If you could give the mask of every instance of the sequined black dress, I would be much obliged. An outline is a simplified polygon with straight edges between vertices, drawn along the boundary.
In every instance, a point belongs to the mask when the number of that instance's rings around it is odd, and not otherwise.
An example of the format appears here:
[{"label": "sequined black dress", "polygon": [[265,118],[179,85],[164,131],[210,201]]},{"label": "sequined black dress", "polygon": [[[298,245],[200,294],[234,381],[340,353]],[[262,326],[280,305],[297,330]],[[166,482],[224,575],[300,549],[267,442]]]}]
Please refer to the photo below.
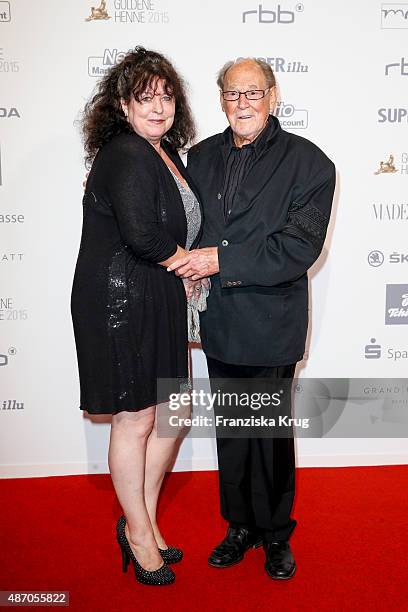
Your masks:
[{"label": "sequined black dress", "polygon": [[[184,247],[187,236],[187,222],[180,193],[168,168],[152,146],[137,134],[122,134],[115,137],[98,152],[89,175],[83,203],[84,213],[81,245],[76,267],[71,299],[71,306],[78,360],[81,393],[80,408],[92,414],[111,414],[123,411],[136,411],[166,399],[157,395],[157,379],[166,378],[186,379],[188,373],[186,304],[185,291],[181,280],[158,264],[175,253],[178,244]],[[193,190],[194,188],[178,155],[166,147],[168,153]],[[200,231],[192,246],[196,245],[200,237]]]}]

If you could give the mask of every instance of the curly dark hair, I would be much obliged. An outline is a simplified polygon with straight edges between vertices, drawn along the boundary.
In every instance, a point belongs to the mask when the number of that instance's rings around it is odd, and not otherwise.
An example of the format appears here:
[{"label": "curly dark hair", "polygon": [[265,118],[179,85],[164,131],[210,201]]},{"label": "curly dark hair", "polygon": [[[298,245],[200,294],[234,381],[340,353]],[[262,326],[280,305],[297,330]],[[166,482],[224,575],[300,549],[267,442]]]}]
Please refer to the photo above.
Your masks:
[{"label": "curly dark hair", "polygon": [[167,142],[176,150],[181,150],[194,139],[196,132],[191,110],[187,99],[184,82],[168,59],[160,53],[138,46],[129,51],[122,61],[110,68],[97,87],[97,92],[86,104],[81,121],[87,166],[90,165],[99,149],[116,135],[122,133],[132,133],[133,129],[127,121],[120,102],[121,98],[128,102],[133,94],[136,98],[149,86],[154,86],[158,79],[164,79],[166,92],[172,94],[175,100],[175,116],[173,125],[163,138]]}]

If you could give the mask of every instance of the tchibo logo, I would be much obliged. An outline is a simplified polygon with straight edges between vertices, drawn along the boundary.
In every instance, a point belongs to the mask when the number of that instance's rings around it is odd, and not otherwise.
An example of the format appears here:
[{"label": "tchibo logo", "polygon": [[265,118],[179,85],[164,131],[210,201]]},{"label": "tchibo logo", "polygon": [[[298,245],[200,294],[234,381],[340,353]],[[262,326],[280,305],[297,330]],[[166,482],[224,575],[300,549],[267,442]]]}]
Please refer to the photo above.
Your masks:
[{"label": "tchibo logo", "polygon": [[378,111],[378,123],[408,123],[408,108],[398,108],[380,108]]},{"label": "tchibo logo", "polygon": [[3,411],[14,410],[20,410],[24,409],[24,402],[19,402],[15,399],[8,399],[6,400],[0,400],[1,404],[0,403],[2,412]]},{"label": "tchibo logo", "polygon": [[394,63],[386,64],[385,67],[385,76],[395,75],[404,76],[408,76],[408,61],[403,56],[400,61]]},{"label": "tchibo logo", "polygon": [[105,49],[103,55],[104,56],[92,56],[88,57],[88,75],[91,77],[100,77],[106,74],[108,70],[119,62],[122,61],[126,54],[126,52],[120,51],[117,49]]},{"label": "tchibo logo", "polygon": [[278,117],[281,124],[283,128],[292,129],[306,129],[308,126],[308,111],[305,109],[296,109],[292,104],[288,104],[283,102],[279,102],[276,107],[275,112],[276,117]]},{"label": "tchibo logo", "polygon": [[10,22],[11,20],[10,2],[1,0],[0,3],[0,23],[3,22]]},{"label": "tchibo logo", "polygon": [[382,160],[377,167],[373,175],[380,175],[385,174],[390,175],[395,174],[408,175],[408,153],[404,152],[400,154],[396,156],[392,153],[391,153],[386,161]]},{"label": "tchibo logo", "polygon": [[394,222],[403,221],[408,221],[408,203],[395,203],[389,204],[377,203],[373,203],[372,208],[373,213],[375,221],[390,221]]},{"label": "tchibo logo", "polygon": [[382,266],[385,262],[389,264],[408,264],[408,254],[400,253],[395,251],[385,256],[383,252],[378,250],[372,250],[368,255],[367,260],[370,266],[376,268]]},{"label": "tchibo logo", "polygon": [[383,3],[381,6],[381,29],[408,29],[408,3]]},{"label": "tchibo logo", "polygon": [[[364,351],[364,358],[370,360],[377,360],[383,358],[383,349],[381,344],[378,344],[376,338],[370,338],[370,343],[365,346]],[[408,348],[401,348],[387,347],[385,350],[385,357],[387,360],[398,361],[408,359]]]},{"label": "tchibo logo", "polygon": [[285,25],[295,23],[296,14],[304,11],[304,5],[298,2],[292,10],[286,8],[282,8],[281,4],[279,4],[274,8],[266,8],[261,4],[255,9],[244,11],[242,14],[242,23],[249,23],[276,24]]},{"label": "tchibo logo", "polygon": [[[296,73],[296,74],[309,72],[309,65],[302,62],[298,60],[288,60],[282,57],[269,57],[265,56],[256,58],[265,62],[271,66],[272,70],[276,73]],[[239,61],[245,59],[244,57],[240,57],[236,60]]]},{"label": "tchibo logo", "polygon": [[386,289],[385,325],[397,325],[408,324],[408,284],[387,284]]}]

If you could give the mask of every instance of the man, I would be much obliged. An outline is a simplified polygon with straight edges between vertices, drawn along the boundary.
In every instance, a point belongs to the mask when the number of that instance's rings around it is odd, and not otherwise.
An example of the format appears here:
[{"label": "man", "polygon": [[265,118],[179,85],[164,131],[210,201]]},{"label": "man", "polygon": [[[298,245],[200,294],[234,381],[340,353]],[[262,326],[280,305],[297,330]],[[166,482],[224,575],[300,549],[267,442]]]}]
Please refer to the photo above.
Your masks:
[{"label": "man", "polygon": [[[204,230],[200,248],[169,268],[182,277],[194,280],[210,276],[212,285],[206,311],[201,318],[202,346],[207,358],[210,379],[234,380],[240,378],[292,379],[297,361],[303,358],[308,322],[308,284],[307,271],[320,254],[327,230],[335,184],[335,166],[318,147],[302,137],[285,132],[272,114],[276,104],[275,77],[269,65],[262,61],[247,59],[226,64],[219,74],[220,100],[230,126],[221,134],[208,138],[191,149],[188,158],[188,168],[200,192],[204,208]],[[263,543],[266,555],[265,570],[273,579],[287,579],[293,576],[296,566],[288,540],[296,524],[290,516],[293,502],[295,461],[293,437],[279,438],[217,438],[219,470],[221,513],[229,523],[226,538],[210,553],[209,564],[215,567],[227,567],[241,561],[249,548]]]}]

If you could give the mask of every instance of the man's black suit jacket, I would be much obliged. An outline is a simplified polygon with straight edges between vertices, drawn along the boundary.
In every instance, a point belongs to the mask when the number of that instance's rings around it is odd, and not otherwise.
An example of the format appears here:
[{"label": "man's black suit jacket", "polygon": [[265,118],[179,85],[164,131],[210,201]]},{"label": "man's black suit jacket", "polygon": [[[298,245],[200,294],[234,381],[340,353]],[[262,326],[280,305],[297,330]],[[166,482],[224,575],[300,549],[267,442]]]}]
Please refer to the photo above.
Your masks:
[{"label": "man's black suit jacket", "polygon": [[205,312],[201,316],[201,334],[203,350],[210,357],[230,364],[273,366],[291,364],[303,358],[308,322],[308,286],[307,271],[321,253],[327,230],[335,185],[335,167],[329,158],[315,145],[304,138],[284,131],[275,117],[270,117],[274,124],[264,150],[238,189],[230,215],[225,221],[223,210],[223,195],[226,151],[231,141],[231,129],[207,139],[191,148],[188,155],[188,170],[199,190],[204,210],[204,228],[199,247],[218,246],[220,273],[211,277],[212,287]]}]

